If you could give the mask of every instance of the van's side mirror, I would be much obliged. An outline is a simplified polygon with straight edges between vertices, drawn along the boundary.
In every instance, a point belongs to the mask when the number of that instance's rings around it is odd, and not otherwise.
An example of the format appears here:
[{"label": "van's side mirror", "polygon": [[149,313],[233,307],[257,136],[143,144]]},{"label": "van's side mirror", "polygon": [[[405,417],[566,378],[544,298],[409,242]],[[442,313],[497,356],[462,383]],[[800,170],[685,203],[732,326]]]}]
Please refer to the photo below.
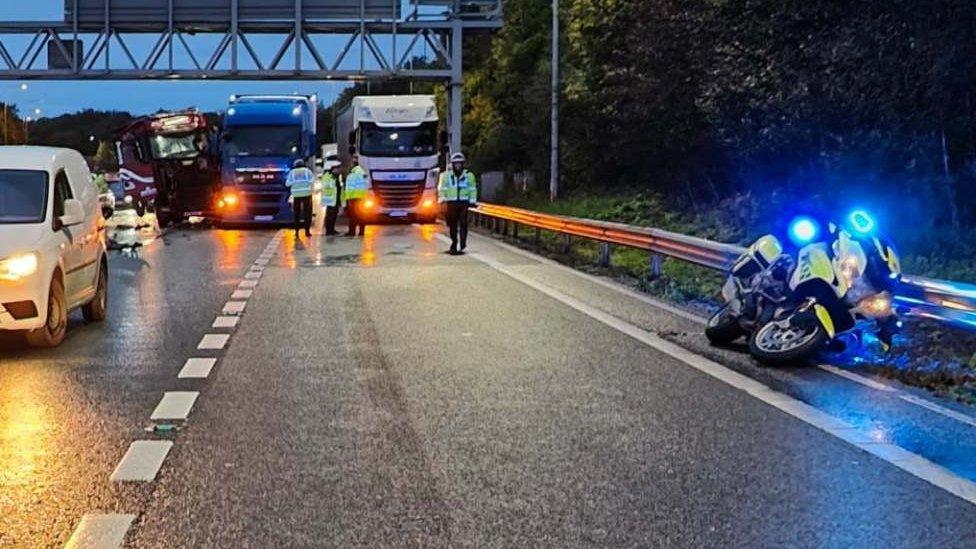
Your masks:
[{"label": "van's side mirror", "polygon": [[64,214],[59,219],[61,227],[68,227],[81,224],[84,222],[84,208],[81,202],[76,199],[66,199],[64,203]]},{"label": "van's side mirror", "polygon": [[439,140],[440,146],[442,150],[446,150],[449,146],[448,144],[449,140],[449,135],[447,131],[441,131],[439,134]]},{"label": "van's side mirror", "polygon": [[356,142],[356,131],[354,130],[349,132],[347,138],[347,142],[350,147],[354,147]]},{"label": "van's side mirror", "polygon": [[350,145],[348,149],[349,151],[350,156],[355,156],[357,153],[357,149],[355,145]]}]

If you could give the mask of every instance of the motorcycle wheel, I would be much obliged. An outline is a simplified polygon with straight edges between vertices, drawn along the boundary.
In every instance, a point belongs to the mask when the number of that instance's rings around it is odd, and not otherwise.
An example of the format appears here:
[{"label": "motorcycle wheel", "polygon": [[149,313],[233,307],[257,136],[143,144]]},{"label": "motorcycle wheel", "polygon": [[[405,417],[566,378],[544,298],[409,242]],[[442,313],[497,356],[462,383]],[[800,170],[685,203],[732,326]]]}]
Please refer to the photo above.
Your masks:
[{"label": "motorcycle wheel", "polygon": [[725,345],[732,342],[745,334],[745,333],[737,318],[729,313],[728,306],[724,306],[710,317],[705,328],[705,334],[711,344],[716,345]]},{"label": "motorcycle wheel", "polygon": [[751,354],[762,363],[770,365],[787,365],[805,361],[824,348],[830,339],[823,326],[818,323],[810,323],[804,326],[793,325],[791,316],[781,320],[775,320],[765,324],[754,331],[749,338],[749,346]]},{"label": "motorcycle wheel", "polygon": [[146,213],[146,204],[141,200],[135,203],[135,211],[139,217],[143,217]]}]

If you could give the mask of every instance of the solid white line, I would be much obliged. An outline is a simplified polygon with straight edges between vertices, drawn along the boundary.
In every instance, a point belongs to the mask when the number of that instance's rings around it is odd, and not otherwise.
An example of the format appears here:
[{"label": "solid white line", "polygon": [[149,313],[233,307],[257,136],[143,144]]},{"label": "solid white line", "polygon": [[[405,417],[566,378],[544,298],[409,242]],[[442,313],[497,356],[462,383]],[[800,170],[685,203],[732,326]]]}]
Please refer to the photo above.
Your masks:
[{"label": "solid white line", "polygon": [[185,420],[188,416],[200,392],[190,391],[173,391],[171,392],[165,392],[162,398],[152,413],[150,419],[155,420],[160,419],[181,420]]},{"label": "solid white line", "polygon": [[897,389],[872,379],[864,377],[840,368],[826,364],[817,364],[818,368],[833,374],[844,378],[854,382],[880,391],[889,392],[897,392]]},{"label": "solid white line", "polygon": [[249,299],[253,294],[253,290],[247,289],[243,289],[241,290],[237,290],[232,293],[231,299]]},{"label": "solid white line", "polygon": [[[474,233],[475,238],[484,240],[512,252],[575,275],[651,305],[702,325],[708,324],[706,318],[676,307],[631,289],[618,283],[579,271],[550,259],[497,240]],[[894,387],[844,369],[820,363],[817,368],[867,387],[884,392],[895,393],[904,401],[966,424],[976,427],[976,418],[940,405],[928,400],[902,391]],[[449,244],[450,239],[439,233],[435,236]]]},{"label": "solid white line", "polygon": [[64,547],[66,549],[112,549],[121,547],[124,541],[125,536],[129,528],[136,517],[134,514],[113,514],[89,513],[84,515]]},{"label": "solid white line", "polygon": [[212,325],[213,328],[219,328],[223,329],[230,328],[235,328],[241,318],[237,316],[217,316]]},{"label": "solid white line", "polygon": [[223,349],[230,337],[228,334],[205,334],[198,345],[196,349],[207,350],[216,350]]},{"label": "solid white line", "polygon": [[239,315],[243,313],[245,309],[247,302],[245,301],[228,301],[224,306],[222,311],[224,315]]},{"label": "solid white line", "polygon": [[189,358],[179,373],[177,378],[207,378],[213,368],[216,364],[217,359],[213,358]]},{"label": "solid white line", "polygon": [[259,281],[255,280],[242,280],[238,285],[239,288],[253,288],[257,286]]},{"label": "solid white line", "polygon": [[154,480],[165,458],[173,445],[173,441],[149,440],[133,441],[128,450],[111,475],[110,480],[114,482],[131,481],[141,481],[146,482]]},{"label": "solid white line", "polygon": [[616,330],[676,359],[695,369],[746,393],[804,422],[841,439],[903,470],[971,503],[976,504],[976,484],[925,458],[895,445],[873,441],[849,424],[803,402],[769,388],[761,383],[659,337],[521,274],[494,260],[480,254],[469,254],[474,258],[502,273]]}]

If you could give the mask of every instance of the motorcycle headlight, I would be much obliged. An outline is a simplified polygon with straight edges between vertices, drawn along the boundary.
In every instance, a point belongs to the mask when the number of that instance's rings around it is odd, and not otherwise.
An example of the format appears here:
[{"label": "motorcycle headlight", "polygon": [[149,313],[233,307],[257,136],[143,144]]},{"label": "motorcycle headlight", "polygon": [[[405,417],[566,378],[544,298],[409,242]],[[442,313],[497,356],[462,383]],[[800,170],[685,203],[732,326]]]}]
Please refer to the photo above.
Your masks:
[{"label": "motorcycle headlight", "polygon": [[31,275],[37,272],[39,261],[36,253],[25,253],[8,257],[0,261],[0,280],[16,281]]},{"label": "motorcycle headlight", "polygon": [[857,310],[866,317],[875,318],[883,318],[893,315],[892,300],[890,294],[883,292],[866,297],[858,303]]}]

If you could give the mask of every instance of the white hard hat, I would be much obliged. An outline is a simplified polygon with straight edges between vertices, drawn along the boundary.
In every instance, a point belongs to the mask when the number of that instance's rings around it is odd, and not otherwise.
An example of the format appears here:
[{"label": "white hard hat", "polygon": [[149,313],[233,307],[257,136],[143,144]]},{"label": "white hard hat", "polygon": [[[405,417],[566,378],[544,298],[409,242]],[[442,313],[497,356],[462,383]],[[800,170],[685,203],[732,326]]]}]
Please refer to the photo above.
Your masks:
[{"label": "white hard hat", "polygon": [[456,152],[451,155],[450,160],[451,163],[462,163],[466,162],[466,158],[464,154],[460,152]]}]

